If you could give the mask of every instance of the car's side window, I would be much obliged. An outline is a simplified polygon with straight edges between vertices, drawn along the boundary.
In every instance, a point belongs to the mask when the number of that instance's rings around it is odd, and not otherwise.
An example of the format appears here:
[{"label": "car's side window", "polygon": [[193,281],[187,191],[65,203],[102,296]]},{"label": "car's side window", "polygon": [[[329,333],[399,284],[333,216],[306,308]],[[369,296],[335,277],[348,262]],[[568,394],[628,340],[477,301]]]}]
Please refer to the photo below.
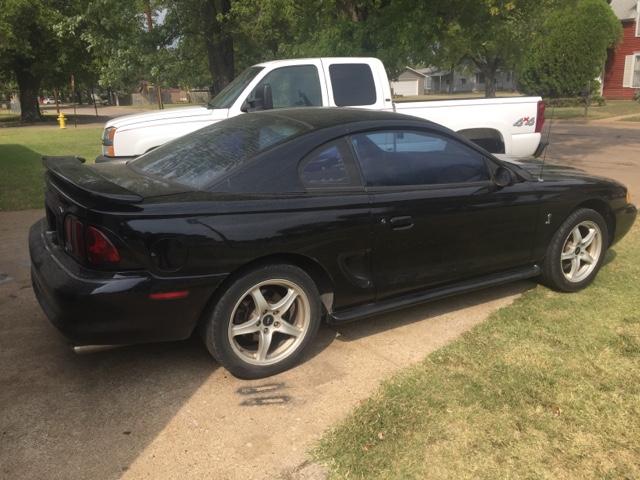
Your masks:
[{"label": "car's side window", "polygon": [[313,151],[302,160],[299,165],[299,176],[304,186],[311,189],[354,186],[359,184],[357,173],[352,162],[352,158],[348,146],[344,140],[340,139],[323,145]]},{"label": "car's side window", "polygon": [[313,65],[295,65],[276,69],[267,74],[254,89],[254,92],[262,91],[265,85],[269,85],[271,89],[274,109],[281,108],[312,106],[322,106],[322,95],[318,69]]},{"label": "car's side window", "polygon": [[434,132],[411,130],[388,130],[355,134],[350,138],[358,158],[367,186],[436,185],[488,181],[490,174],[484,156],[453,138]]}]

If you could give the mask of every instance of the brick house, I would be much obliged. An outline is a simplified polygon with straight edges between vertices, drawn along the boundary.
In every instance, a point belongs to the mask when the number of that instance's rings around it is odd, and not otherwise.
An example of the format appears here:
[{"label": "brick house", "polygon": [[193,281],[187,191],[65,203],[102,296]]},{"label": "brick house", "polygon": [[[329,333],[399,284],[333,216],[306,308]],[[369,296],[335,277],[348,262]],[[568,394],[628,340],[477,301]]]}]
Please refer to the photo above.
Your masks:
[{"label": "brick house", "polygon": [[623,38],[616,48],[609,52],[604,71],[602,88],[604,97],[608,99],[633,99],[636,92],[640,92],[640,0],[609,0],[611,7],[622,23],[623,31]]}]

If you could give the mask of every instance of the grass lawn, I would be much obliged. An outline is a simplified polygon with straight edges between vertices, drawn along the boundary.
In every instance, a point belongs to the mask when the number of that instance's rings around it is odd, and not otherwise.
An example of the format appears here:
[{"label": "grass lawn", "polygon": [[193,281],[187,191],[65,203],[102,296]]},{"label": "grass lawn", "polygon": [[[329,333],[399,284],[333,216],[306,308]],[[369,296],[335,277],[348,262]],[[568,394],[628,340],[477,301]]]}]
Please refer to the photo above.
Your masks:
[{"label": "grass lawn", "polygon": [[[640,114],[640,102],[628,100],[608,100],[604,106],[591,106],[589,109],[588,119],[601,119],[625,115]],[[584,119],[584,107],[547,107],[545,114],[546,118],[551,118],[570,119],[568,118]]]},{"label": "grass lawn", "polygon": [[333,478],[390,479],[492,479],[515,478],[548,479],[640,479],[640,225],[609,253],[609,262],[601,271],[594,284],[578,294],[559,294],[540,286],[520,297],[514,304],[493,314],[490,319],[448,346],[430,355],[421,363],[389,379],[372,398],[362,403],[348,419],[325,436],[314,453],[319,461],[329,464]]},{"label": "grass lawn", "polygon": [[101,128],[89,127],[68,128],[63,130],[53,126],[30,126],[24,127],[0,128],[0,211],[25,209],[30,208],[43,208],[43,169],[40,158],[44,155],[78,155],[86,158],[91,163],[100,152],[100,142]]}]

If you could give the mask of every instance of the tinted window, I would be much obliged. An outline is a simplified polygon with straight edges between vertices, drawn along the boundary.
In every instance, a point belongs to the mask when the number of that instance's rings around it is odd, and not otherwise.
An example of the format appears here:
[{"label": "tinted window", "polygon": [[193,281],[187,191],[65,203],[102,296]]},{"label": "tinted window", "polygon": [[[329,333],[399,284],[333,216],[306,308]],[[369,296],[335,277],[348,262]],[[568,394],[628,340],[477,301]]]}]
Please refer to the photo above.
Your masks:
[{"label": "tinted window", "polygon": [[301,162],[299,170],[302,181],[306,187],[313,188],[345,186],[354,185],[355,173],[349,160],[350,156],[347,145],[341,140],[339,141],[331,142],[315,150],[310,154]]},{"label": "tinted window", "polygon": [[269,84],[271,88],[273,100],[273,108],[284,108],[308,106],[322,106],[322,97],[318,71],[316,67],[312,65],[302,65],[279,68],[274,70],[265,76],[256,87],[253,92],[263,89],[265,84]]},{"label": "tinted window", "polygon": [[485,181],[489,179],[489,173],[483,155],[453,139],[429,132],[393,130],[364,133],[352,136],[352,142],[368,186],[426,185]]},{"label": "tinted window", "polygon": [[207,104],[211,108],[230,108],[237,98],[248,85],[263,68],[264,67],[250,67],[245,70],[222,90]]},{"label": "tinted window", "polygon": [[129,163],[132,168],[143,173],[199,189],[206,187],[247,163],[250,159],[268,148],[307,131],[310,127],[305,124],[273,115],[263,114],[246,114],[214,124],[165,144]]},{"label": "tinted window", "polygon": [[366,64],[333,64],[329,66],[329,72],[332,85],[334,99],[336,106],[354,106],[371,105],[376,103],[376,93],[375,84],[370,66]]}]

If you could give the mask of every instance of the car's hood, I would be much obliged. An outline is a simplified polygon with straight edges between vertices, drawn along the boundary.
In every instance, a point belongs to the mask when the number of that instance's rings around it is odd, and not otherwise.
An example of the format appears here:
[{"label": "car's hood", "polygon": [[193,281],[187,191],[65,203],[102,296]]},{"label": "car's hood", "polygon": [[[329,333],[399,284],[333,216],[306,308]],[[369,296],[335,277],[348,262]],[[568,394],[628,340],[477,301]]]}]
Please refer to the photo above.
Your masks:
[{"label": "car's hood", "polygon": [[154,126],[198,119],[209,119],[213,121],[227,118],[229,113],[229,109],[209,109],[203,106],[197,106],[193,107],[171,108],[158,111],[154,111],[146,113],[121,116],[108,121],[105,127],[115,127],[122,132],[133,128],[142,127]]},{"label": "car's hood", "polygon": [[528,172],[531,176],[545,180],[578,179],[600,181],[605,181],[611,183],[618,183],[613,180],[603,177],[591,174],[579,168],[568,165],[545,162],[538,158],[534,157],[513,158],[505,155],[494,155],[499,159],[516,165]]}]

